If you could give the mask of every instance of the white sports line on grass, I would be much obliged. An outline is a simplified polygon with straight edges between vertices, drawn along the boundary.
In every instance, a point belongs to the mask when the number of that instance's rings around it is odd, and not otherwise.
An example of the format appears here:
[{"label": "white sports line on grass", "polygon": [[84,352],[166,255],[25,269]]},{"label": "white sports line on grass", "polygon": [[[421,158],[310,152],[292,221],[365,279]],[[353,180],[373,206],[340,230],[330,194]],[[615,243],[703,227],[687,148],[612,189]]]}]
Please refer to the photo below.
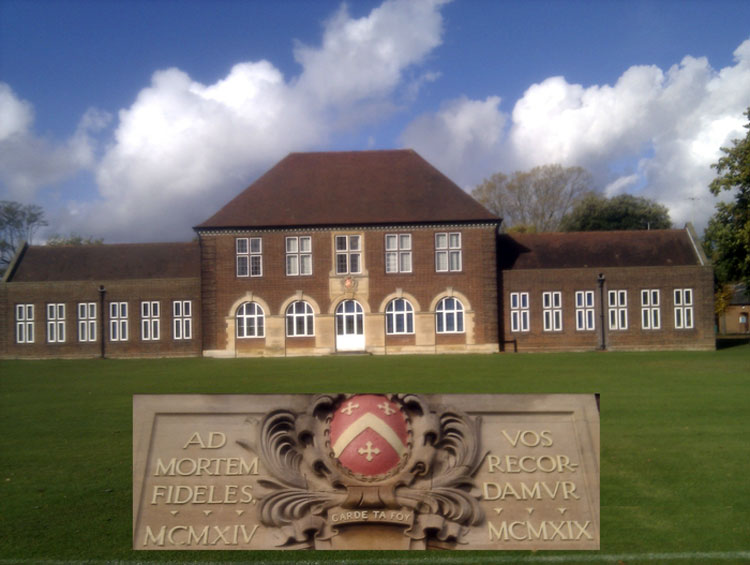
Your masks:
[{"label": "white sports line on grass", "polygon": [[[493,552],[491,562],[496,563],[611,563],[641,561],[670,562],[675,561],[709,561],[750,560],[750,550],[746,551],[718,552],[641,553],[625,554],[576,553],[568,555],[549,555],[503,556]],[[332,558],[319,560],[294,557],[288,561],[280,560],[257,560],[253,559],[221,562],[199,561],[102,560],[66,560],[14,559],[0,559],[0,565],[26,565],[30,564],[47,565],[209,565],[215,563],[222,565],[283,565],[287,564],[302,565],[325,565],[333,562]],[[433,556],[398,558],[392,556],[380,558],[370,555],[361,559],[355,558],[347,561],[356,562],[411,565],[416,564],[427,564],[432,565],[436,562],[451,564],[474,563],[482,552],[476,552],[471,555],[441,556],[439,560]],[[293,552],[290,556],[298,554]]]}]

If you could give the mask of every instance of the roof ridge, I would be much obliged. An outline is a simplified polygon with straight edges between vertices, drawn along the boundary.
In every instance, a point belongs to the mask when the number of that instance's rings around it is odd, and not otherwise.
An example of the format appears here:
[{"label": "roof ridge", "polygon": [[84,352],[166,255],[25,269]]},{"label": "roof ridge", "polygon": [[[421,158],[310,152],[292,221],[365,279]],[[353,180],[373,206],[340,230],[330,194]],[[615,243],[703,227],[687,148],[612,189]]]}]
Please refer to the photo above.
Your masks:
[{"label": "roof ridge", "polygon": [[108,243],[104,242],[100,243],[71,244],[41,245],[31,245],[28,247],[35,249],[86,248],[97,248],[105,246],[156,246],[179,245],[198,245],[198,241],[189,241],[187,242],[116,242]]},{"label": "roof ridge", "polygon": [[391,149],[385,149],[381,148],[379,149],[349,150],[316,151],[294,151],[287,154],[288,155],[320,155],[355,154],[373,153],[402,152],[404,153],[409,152],[417,154],[415,150],[411,148]]}]

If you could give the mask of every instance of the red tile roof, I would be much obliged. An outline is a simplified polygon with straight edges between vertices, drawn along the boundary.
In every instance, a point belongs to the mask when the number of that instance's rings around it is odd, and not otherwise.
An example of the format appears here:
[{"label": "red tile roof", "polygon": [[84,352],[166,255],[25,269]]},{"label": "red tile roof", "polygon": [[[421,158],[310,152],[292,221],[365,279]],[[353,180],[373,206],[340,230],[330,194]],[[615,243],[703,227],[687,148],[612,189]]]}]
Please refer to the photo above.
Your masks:
[{"label": "red tile roof", "polygon": [[200,253],[198,243],[185,243],[110,244],[104,245],[62,246],[29,246],[20,258],[7,282],[74,281],[91,281],[125,279],[189,278],[200,276]]},{"label": "red tile roof", "polygon": [[466,222],[499,222],[498,218],[489,212],[464,191],[412,150],[390,150],[386,151],[291,153],[210,218],[195,229],[259,227],[317,226],[428,223]]},{"label": "red tile roof", "polygon": [[535,269],[603,267],[666,266],[700,265],[701,261],[694,247],[687,230],[645,230],[641,231],[618,231],[518,234],[504,234],[500,236],[499,249],[499,260],[502,269]]}]

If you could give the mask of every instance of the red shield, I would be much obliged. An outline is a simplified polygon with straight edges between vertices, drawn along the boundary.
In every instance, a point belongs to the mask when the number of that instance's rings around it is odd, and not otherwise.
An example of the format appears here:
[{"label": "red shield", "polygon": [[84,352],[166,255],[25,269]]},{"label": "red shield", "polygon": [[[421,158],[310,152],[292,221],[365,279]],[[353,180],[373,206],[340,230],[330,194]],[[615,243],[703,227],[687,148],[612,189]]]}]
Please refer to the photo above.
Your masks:
[{"label": "red shield", "polygon": [[406,419],[399,406],[381,395],[355,395],[342,403],[335,411],[330,426],[330,437],[333,453],[342,465],[351,471],[366,476],[374,476],[386,474],[398,465],[407,451],[408,432]]}]

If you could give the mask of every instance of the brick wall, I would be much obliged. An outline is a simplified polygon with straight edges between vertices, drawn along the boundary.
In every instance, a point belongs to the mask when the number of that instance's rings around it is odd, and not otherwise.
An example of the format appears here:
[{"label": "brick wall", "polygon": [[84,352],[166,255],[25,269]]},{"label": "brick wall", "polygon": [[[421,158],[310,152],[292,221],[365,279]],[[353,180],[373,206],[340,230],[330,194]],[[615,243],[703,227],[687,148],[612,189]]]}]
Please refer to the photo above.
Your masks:
[{"label": "brick wall", "polygon": [[[397,227],[389,228],[354,228],[347,230],[302,230],[201,234],[201,278],[20,283],[0,284],[0,355],[7,358],[100,356],[101,311],[98,290],[101,283],[106,287],[105,344],[107,356],[138,357],[214,354],[237,355],[314,355],[336,352],[335,307],[344,299],[356,299],[364,308],[366,349],[374,353],[427,353],[445,351],[497,351],[499,340],[511,351],[515,340],[519,351],[596,350],[604,343],[607,349],[713,349],[715,345],[713,305],[713,277],[711,268],[698,266],[511,270],[498,272],[495,230],[493,226]],[[235,339],[234,314],[242,301],[255,301],[264,306],[267,333],[261,338]],[[334,235],[359,234],[362,241],[362,274],[336,275]],[[454,334],[435,334],[435,309],[440,297],[453,296],[465,303],[465,331]],[[237,237],[262,237],[262,277],[236,277],[236,241]],[[435,233],[461,233],[462,270],[455,272],[435,272]],[[313,275],[286,276],[286,236],[311,236]],[[385,235],[411,234],[412,270],[408,273],[385,273]],[[414,308],[414,335],[385,335],[385,307],[396,296],[410,300]],[[285,310],[290,303],[302,298],[315,308],[315,336],[286,337]],[[173,340],[172,300],[192,300],[192,340]],[[78,339],[77,303],[97,303],[97,340],[81,343]],[[144,341],[141,334],[141,304],[143,300],[160,302],[160,340]],[[530,325],[528,332],[512,331],[509,297],[512,292],[528,292]],[[108,304],[113,301],[128,303],[128,341],[111,341]],[[16,343],[15,304],[34,304],[34,343]],[[47,343],[47,304],[65,303],[65,342]],[[659,290],[660,329],[645,329],[641,317],[641,290]],[[576,329],[575,291],[594,292],[594,329]],[[560,292],[561,330],[544,332],[542,298],[544,292]],[[608,291],[626,291],[627,330],[609,328]],[[675,328],[674,289],[691,289],[693,328]],[[604,309],[597,278],[601,273],[605,279],[603,289]]]},{"label": "brick wall", "polygon": [[[710,267],[681,266],[677,267],[653,267],[566,269],[510,270],[502,272],[502,316],[505,341],[517,340],[518,351],[591,350],[600,348],[602,341],[601,295],[597,281],[600,272],[604,277],[604,341],[608,350],[689,349],[714,349],[715,343],[713,309],[713,273]],[[529,292],[530,329],[526,332],[511,332],[511,318],[510,295],[514,292]],[[575,291],[595,291],[594,330],[576,330]],[[562,292],[562,331],[543,331],[543,292]],[[609,328],[608,295],[609,290],[627,290],[627,330],[614,330]],[[674,289],[687,289],[693,291],[693,327],[689,329],[676,329],[675,324]],[[660,329],[644,329],[641,316],[641,293],[642,289],[659,290]],[[506,351],[514,346],[506,343]]]},{"label": "brick wall", "polygon": [[[325,317],[334,313],[337,303],[346,298],[353,298],[362,303],[366,316],[381,316],[376,323],[367,324],[367,350],[384,353],[390,347],[407,351],[410,345],[436,348],[436,336],[386,336],[382,314],[389,300],[400,293],[414,302],[415,317],[422,313],[432,314],[437,297],[453,294],[466,300],[467,320],[473,320],[472,327],[462,334],[439,337],[447,343],[494,345],[497,349],[497,275],[495,257],[495,227],[403,227],[370,229],[244,232],[240,234],[202,234],[204,307],[204,349],[233,353],[232,335],[227,330],[227,319],[232,317],[239,303],[247,298],[268,305],[267,317],[283,317],[286,305],[301,295]],[[346,234],[360,235],[362,243],[362,274],[336,275],[334,261],[334,236]],[[236,237],[262,237],[263,276],[259,277],[236,277]],[[458,272],[435,272],[435,236],[436,232],[461,233],[462,270]],[[313,275],[287,276],[285,240],[289,236],[310,236],[312,240]],[[385,273],[385,234],[411,234],[412,268],[411,273]],[[258,342],[264,343],[267,353],[280,354],[272,351],[268,332],[265,338],[240,340],[255,343],[251,345],[237,343],[236,352],[258,350]],[[285,348],[310,349],[311,339],[281,336]],[[335,350],[335,336],[318,336],[315,346],[323,352]],[[344,285],[351,278],[351,287]]]},{"label": "brick wall", "polygon": [[719,317],[719,331],[724,334],[748,334],[750,330],[750,325],[748,322],[750,318],[750,305],[729,305],[725,311]]},{"label": "brick wall", "polygon": [[[105,354],[109,357],[197,356],[201,353],[200,281],[196,279],[162,279],[140,280],[12,283],[2,284],[6,311],[2,317],[2,355],[9,358],[72,357],[97,357],[101,355],[102,312],[99,291],[100,284],[106,288],[104,314]],[[192,301],[192,339],[173,340],[173,319],[172,304],[173,300]],[[160,335],[158,340],[143,341],[141,331],[141,304],[143,300],[160,302],[159,323]],[[128,306],[128,339],[124,341],[110,341],[109,302],[126,302]],[[34,304],[34,343],[16,343],[16,304]],[[78,303],[96,303],[96,341],[79,342],[78,323]],[[65,341],[50,343],[47,325],[47,304],[64,304],[65,315],[64,320]]]}]

